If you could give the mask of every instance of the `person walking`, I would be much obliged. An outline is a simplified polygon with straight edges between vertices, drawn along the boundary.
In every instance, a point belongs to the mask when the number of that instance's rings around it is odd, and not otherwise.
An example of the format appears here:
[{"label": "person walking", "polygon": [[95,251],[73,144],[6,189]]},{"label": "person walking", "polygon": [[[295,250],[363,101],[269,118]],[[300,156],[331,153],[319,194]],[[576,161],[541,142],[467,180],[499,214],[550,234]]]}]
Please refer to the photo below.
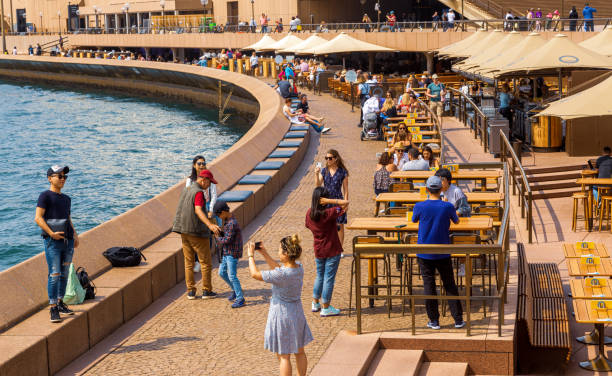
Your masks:
[{"label": "person walking", "polygon": [[[315,186],[322,186],[326,188],[329,193],[329,199],[349,200],[348,181],[349,173],[339,153],[334,149],[329,149],[326,154],[325,158],[326,162],[326,166],[322,170],[319,166],[315,167]],[[338,234],[341,245],[344,241],[344,226],[347,222],[346,211],[337,217]]]},{"label": "person walking", "polygon": [[269,19],[263,12],[260,18],[261,33],[267,33],[268,31],[268,25]]},{"label": "person walking", "polygon": [[63,301],[67,285],[69,268],[72,261],[74,250],[79,244],[79,239],[71,219],[71,198],[61,192],[68,177],[69,167],[54,165],[47,170],[47,178],[51,186],[39,195],[35,213],[35,223],[41,228],[44,246],[44,252],[48,267],[47,289],[50,308],[50,321],[54,323],[61,322],[60,314],[74,315],[74,313]]},{"label": "person walking", "polygon": [[[412,219],[413,224],[419,222],[418,235],[418,244],[450,244],[449,230],[451,221],[458,223],[459,219],[453,205],[448,202],[441,201],[440,194],[442,187],[442,182],[439,176],[430,176],[426,182],[426,188],[430,197],[425,201],[415,204]],[[447,295],[452,296],[458,296],[458,290],[454,278],[450,254],[417,254],[417,262],[420,268],[424,286],[424,295],[436,295],[436,269],[438,272]],[[429,320],[427,327],[436,330],[440,329],[438,303],[436,299],[426,299],[426,310]],[[459,300],[449,300],[449,306],[455,322],[455,328],[461,328],[466,325],[462,318],[463,313],[461,304]]]},{"label": "person walking", "polygon": [[305,226],[312,231],[314,242],[314,249],[316,268],[316,278],[314,283],[313,292],[312,312],[320,312],[320,317],[339,316],[340,310],[330,305],[337,271],[343,249],[337,232],[337,218],[344,214],[349,202],[341,199],[329,199],[330,194],[325,187],[316,187],[313,192],[311,206],[306,213]]},{"label": "person walking", "polygon": [[437,74],[432,74],[433,82],[427,86],[427,90],[425,95],[430,98],[430,108],[432,112],[436,113],[439,118],[442,117],[444,105],[443,100],[446,95],[446,89],[444,85],[440,82]]},{"label": "person walking", "polygon": [[[281,376],[291,375],[292,369],[290,355],[294,354],[298,376],[305,376],[307,371],[307,358],[303,348],[314,339],[306,320],[301,301],[301,292],[303,285],[304,268],[296,261],[301,257],[302,250],[299,237],[295,234],[281,239],[278,251],[278,256],[280,263],[273,259],[262,244],[256,249],[255,244],[250,242],[247,248],[250,274],[254,279],[272,284],[272,294],[264,338],[264,348],[277,354]],[[254,258],[257,249],[268,265],[270,270],[259,271]]]},{"label": "person walking", "polygon": [[232,308],[238,308],[245,305],[245,301],[241,285],[237,275],[237,264],[243,253],[243,244],[241,230],[237,221],[231,213],[228,205],[223,201],[218,201],[214,207],[214,214],[224,222],[220,236],[216,238],[217,244],[221,247],[220,251],[222,256],[222,260],[219,266],[219,276],[232,288],[232,293],[227,300],[233,301]]},{"label": "person walking", "polygon": [[196,288],[193,271],[195,254],[197,254],[201,265],[202,273],[202,299],[214,298],[217,294],[212,291],[211,271],[212,267],[210,241],[211,231],[218,237],[221,229],[205,214],[206,203],[204,191],[208,189],[211,183],[218,184],[210,170],[202,170],[193,184],[183,190],[180,196],[174,221],[172,231],[181,235],[183,253],[185,262],[185,279],[187,290],[187,297],[190,301],[196,298]]}]

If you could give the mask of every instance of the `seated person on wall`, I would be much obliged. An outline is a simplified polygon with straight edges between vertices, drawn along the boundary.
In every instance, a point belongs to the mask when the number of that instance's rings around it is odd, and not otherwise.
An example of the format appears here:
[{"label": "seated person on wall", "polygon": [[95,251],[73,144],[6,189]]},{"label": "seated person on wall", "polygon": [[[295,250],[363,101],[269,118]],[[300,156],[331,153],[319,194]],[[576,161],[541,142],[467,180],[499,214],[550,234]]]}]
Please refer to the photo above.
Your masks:
[{"label": "seated person on wall", "polygon": [[316,132],[321,133],[325,133],[331,129],[324,127],[317,122],[309,118],[305,117],[302,113],[295,111],[291,110],[291,105],[292,101],[290,97],[285,99],[285,104],[283,107],[283,114],[289,119],[292,124],[302,124],[307,123],[311,125]]},{"label": "seated person on wall", "polygon": [[274,88],[283,98],[293,98],[298,96],[297,92],[294,91],[293,87],[289,81],[285,80],[279,80]]},{"label": "seated person on wall", "polygon": [[403,165],[401,170],[405,171],[414,170],[425,170],[423,171],[429,170],[429,162],[423,159],[419,154],[419,150],[416,148],[412,148],[408,150],[408,155],[409,161]]},{"label": "seated person on wall", "polygon": [[325,118],[323,117],[319,118],[312,115],[312,114],[308,113],[309,109],[309,105],[307,96],[308,95],[304,94],[299,95],[300,101],[297,106],[296,112],[302,115],[307,119],[311,121],[313,121],[317,123],[321,123],[323,122]]}]

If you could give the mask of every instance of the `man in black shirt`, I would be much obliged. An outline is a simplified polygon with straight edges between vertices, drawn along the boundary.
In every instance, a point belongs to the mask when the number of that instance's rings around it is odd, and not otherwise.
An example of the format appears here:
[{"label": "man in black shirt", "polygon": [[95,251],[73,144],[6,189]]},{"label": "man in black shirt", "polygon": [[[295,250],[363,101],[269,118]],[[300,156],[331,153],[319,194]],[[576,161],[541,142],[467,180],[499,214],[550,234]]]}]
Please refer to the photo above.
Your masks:
[{"label": "man in black shirt", "polygon": [[278,91],[283,98],[287,98],[294,97],[297,95],[293,92],[292,87],[290,82],[286,80],[280,80],[274,88],[274,89],[278,89]]},{"label": "man in black shirt", "polygon": [[596,168],[600,169],[600,166],[603,162],[612,158],[610,155],[612,152],[611,148],[609,146],[605,146],[603,149],[603,155],[597,158],[596,163]]},{"label": "man in black shirt", "polygon": [[306,119],[316,122],[320,124],[324,119],[323,117],[319,118],[312,115],[312,114],[308,113],[309,107],[307,96],[306,94],[301,94],[299,98],[300,98],[300,102],[297,105],[296,112],[300,113],[304,115]]},{"label": "man in black shirt", "polygon": [[71,198],[61,192],[67,178],[69,170],[68,166],[59,166],[55,165],[47,170],[47,177],[51,187],[39,195],[35,216],[35,222],[42,230],[46,260],[48,265],[48,282],[47,287],[50,306],[51,322],[61,322],[60,313],[71,315],[75,313],[63,302],[68,279],[68,274],[74,250],[79,245],[79,239],[71,220]]}]

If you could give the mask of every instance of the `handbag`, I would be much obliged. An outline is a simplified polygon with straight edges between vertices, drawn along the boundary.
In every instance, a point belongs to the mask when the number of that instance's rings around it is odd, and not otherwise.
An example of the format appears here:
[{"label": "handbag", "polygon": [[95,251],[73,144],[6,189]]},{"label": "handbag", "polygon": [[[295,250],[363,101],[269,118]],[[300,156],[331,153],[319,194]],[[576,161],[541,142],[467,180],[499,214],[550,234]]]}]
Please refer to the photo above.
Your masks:
[{"label": "handbag", "polygon": [[93,282],[89,277],[88,274],[83,267],[77,267],[76,274],[78,279],[81,285],[85,291],[85,300],[94,299],[96,292],[96,288]]},{"label": "handbag", "polygon": [[131,247],[112,247],[103,252],[103,255],[109,260],[113,267],[126,267],[135,266],[139,265],[143,258],[146,262],[146,257],[137,248]]},{"label": "handbag", "polygon": [[[65,236],[67,233],[67,229],[68,219],[47,219],[46,222],[52,232],[62,232]],[[41,235],[44,236],[50,236],[43,230],[41,230]]]}]

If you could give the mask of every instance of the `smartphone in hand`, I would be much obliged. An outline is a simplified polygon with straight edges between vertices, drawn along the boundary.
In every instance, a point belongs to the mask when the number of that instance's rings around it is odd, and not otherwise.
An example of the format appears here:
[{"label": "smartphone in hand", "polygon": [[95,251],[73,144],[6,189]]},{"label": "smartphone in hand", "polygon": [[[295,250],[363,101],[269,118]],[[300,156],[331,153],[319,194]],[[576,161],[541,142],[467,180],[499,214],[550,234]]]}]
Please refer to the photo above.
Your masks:
[{"label": "smartphone in hand", "polygon": [[261,249],[262,242],[260,240],[259,242],[255,242],[255,250],[257,250]]},{"label": "smartphone in hand", "polygon": [[316,167],[320,169],[322,168],[322,166],[321,162],[317,162]]}]

